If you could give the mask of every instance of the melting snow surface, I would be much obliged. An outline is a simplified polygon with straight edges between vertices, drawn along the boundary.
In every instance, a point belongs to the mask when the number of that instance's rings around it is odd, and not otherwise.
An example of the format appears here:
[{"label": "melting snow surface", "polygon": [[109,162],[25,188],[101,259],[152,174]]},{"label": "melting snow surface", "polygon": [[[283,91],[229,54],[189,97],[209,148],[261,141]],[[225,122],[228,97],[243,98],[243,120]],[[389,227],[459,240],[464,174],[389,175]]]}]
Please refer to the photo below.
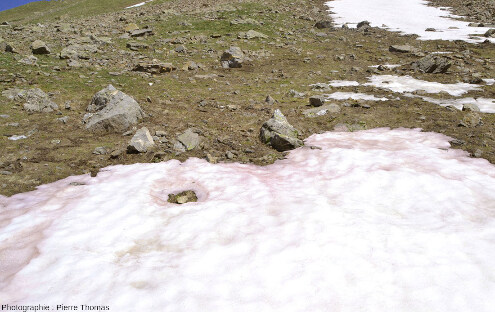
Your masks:
[{"label": "melting snow surface", "polygon": [[[335,0],[325,3],[329,6],[333,20],[339,25],[350,23],[355,24],[365,20],[369,21],[373,27],[383,27],[393,31],[398,31],[407,34],[417,34],[421,40],[463,40],[469,42],[483,42],[486,38],[482,35],[490,28],[482,27],[468,27],[469,23],[452,19],[456,17],[448,11],[439,8],[427,6],[427,2],[423,0]],[[426,31],[427,28],[433,28],[437,31]],[[479,37],[472,37],[474,33]],[[495,39],[490,38],[493,43]]]},{"label": "melting snow surface", "polygon": [[486,98],[475,98],[477,99],[471,97],[459,99],[437,99],[429,97],[420,97],[425,101],[435,104],[443,106],[447,106],[451,105],[455,107],[460,110],[462,109],[464,105],[469,104],[474,104],[479,107],[481,112],[486,113],[495,113],[495,100]]},{"label": "melting snow surface", "polygon": [[328,82],[329,87],[330,86],[335,87],[341,87],[354,86],[358,86],[360,85],[359,82],[355,81],[336,80],[335,80]]},{"label": "melting snow surface", "polygon": [[420,90],[423,90],[428,93],[433,93],[446,92],[454,96],[459,96],[472,90],[480,90],[479,86],[467,83],[445,84],[420,80],[414,78],[410,76],[379,75],[378,75],[369,78],[370,82],[364,85],[369,85],[390,90],[394,92],[412,92]]},{"label": "melting snow surface", "polygon": [[386,98],[379,98],[372,95],[362,93],[348,92],[335,92],[333,93],[324,95],[329,99],[340,100],[346,100],[351,99],[355,100],[376,101],[387,101],[390,99]]},{"label": "melting snow surface", "polygon": [[[311,136],[306,142],[322,149],[301,148],[291,152],[286,159],[265,167],[236,164],[210,164],[203,160],[171,161],[165,163],[107,167],[95,177],[77,176],[39,187],[37,191],[0,198],[0,297],[3,304],[85,304],[110,306],[111,311],[399,311],[455,311],[492,312],[495,304],[495,167],[485,160],[469,158],[465,152],[449,149],[448,137],[406,129],[375,129],[350,133],[328,133]],[[167,203],[167,194],[187,189],[195,190],[200,201],[181,205]],[[87,185],[74,186],[75,181]]]}]

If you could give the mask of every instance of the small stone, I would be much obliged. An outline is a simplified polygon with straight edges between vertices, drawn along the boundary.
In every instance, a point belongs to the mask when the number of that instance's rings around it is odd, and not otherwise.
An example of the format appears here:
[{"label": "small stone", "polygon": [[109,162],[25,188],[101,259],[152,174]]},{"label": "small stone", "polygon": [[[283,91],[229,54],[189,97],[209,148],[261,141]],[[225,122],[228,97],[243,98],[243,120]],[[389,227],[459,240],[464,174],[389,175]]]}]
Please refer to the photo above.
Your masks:
[{"label": "small stone", "polygon": [[191,190],[186,190],[188,191],[184,191],[177,194],[169,194],[168,197],[168,201],[169,203],[180,204],[184,204],[190,202],[197,202],[198,198],[195,192]]},{"label": "small stone", "polygon": [[104,155],[108,153],[108,152],[107,148],[103,147],[99,146],[101,147],[96,147],[93,151],[92,153],[96,155]]},{"label": "small stone", "polygon": [[154,146],[154,142],[152,137],[149,131],[145,126],[137,131],[133,137],[130,141],[127,148],[127,152],[130,153],[143,153],[147,152],[150,147]]},{"label": "small stone", "polygon": [[314,107],[318,107],[321,106],[325,103],[326,99],[324,96],[313,96],[309,98],[309,104]]},{"label": "small stone", "polygon": [[273,99],[269,94],[265,99],[265,103],[267,103],[269,105],[273,105],[276,101],[277,100]]}]

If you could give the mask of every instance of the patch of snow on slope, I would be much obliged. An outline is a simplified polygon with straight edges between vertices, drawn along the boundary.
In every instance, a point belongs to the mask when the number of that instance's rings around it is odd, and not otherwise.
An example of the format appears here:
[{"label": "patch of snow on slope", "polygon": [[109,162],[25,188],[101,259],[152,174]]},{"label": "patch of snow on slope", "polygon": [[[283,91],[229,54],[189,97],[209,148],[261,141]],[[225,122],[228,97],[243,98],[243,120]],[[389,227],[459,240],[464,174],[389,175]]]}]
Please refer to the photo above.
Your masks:
[{"label": "patch of snow on slope", "polygon": [[145,5],[145,4],[153,1],[154,0],[150,0],[143,2],[124,8],[127,9],[138,7]]},{"label": "patch of snow on slope", "polygon": [[[331,15],[334,21],[339,25],[348,24],[356,24],[362,21],[366,20],[370,22],[371,26],[387,28],[392,31],[398,31],[407,34],[414,34],[418,35],[420,40],[463,40],[469,42],[483,42],[486,38],[482,35],[490,28],[484,27],[468,27],[469,23],[452,19],[458,16],[451,14],[447,11],[434,7],[427,6],[427,2],[422,0],[334,0],[326,3],[332,13]],[[426,31],[427,28],[433,28],[437,31]],[[495,42],[495,38],[489,38],[490,41]],[[477,38],[471,35],[476,34]]]},{"label": "patch of snow on slope", "polygon": [[495,100],[487,98],[475,98],[477,99],[471,97],[459,99],[437,99],[429,97],[420,97],[425,101],[435,104],[443,106],[447,106],[451,105],[455,107],[460,110],[461,110],[464,105],[469,104],[474,104],[479,107],[481,112],[486,113],[495,113]]},{"label": "patch of snow on slope", "polygon": [[[85,304],[109,306],[111,311],[353,311],[435,311],[492,312],[495,301],[495,167],[485,160],[471,158],[463,151],[449,149],[448,137],[407,129],[375,129],[350,133],[328,133],[310,136],[305,143],[322,149],[301,148],[291,152],[286,159],[265,167],[237,164],[211,164],[199,159],[107,167],[97,177],[77,176],[39,187],[37,191],[0,198],[0,296],[3,304]],[[199,202],[181,205],[167,203],[167,193],[195,189]]]},{"label": "patch of snow on slope", "polygon": [[350,99],[355,100],[376,101],[387,101],[391,99],[389,99],[384,97],[380,98],[373,95],[366,94],[362,93],[348,92],[336,92],[329,94],[325,94],[325,95],[328,99],[341,100],[348,100]]},{"label": "patch of snow on slope", "polygon": [[428,93],[433,93],[446,92],[453,96],[460,96],[472,90],[480,90],[479,86],[467,83],[445,84],[420,80],[414,78],[410,76],[379,75],[378,75],[376,75],[369,78],[370,82],[363,85],[368,85],[401,93],[406,92],[412,92],[422,90]]}]

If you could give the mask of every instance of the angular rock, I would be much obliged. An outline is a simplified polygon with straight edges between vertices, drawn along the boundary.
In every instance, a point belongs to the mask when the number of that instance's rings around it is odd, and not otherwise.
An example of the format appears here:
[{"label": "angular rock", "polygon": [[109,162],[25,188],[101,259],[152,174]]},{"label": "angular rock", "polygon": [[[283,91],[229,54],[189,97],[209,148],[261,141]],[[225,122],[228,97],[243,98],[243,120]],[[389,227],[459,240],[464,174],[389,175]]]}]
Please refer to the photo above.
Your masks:
[{"label": "angular rock", "polygon": [[321,96],[321,95],[319,96],[313,96],[309,98],[309,104],[314,107],[318,107],[323,105],[324,104],[326,100],[325,96]]},{"label": "angular rock", "polygon": [[78,45],[71,45],[67,47],[66,47],[60,52],[59,57],[62,59],[88,59],[90,58],[88,54],[85,50],[85,49],[89,49],[93,50],[94,53],[96,49],[86,48],[85,47]]},{"label": "angular rock", "polygon": [[196,70],[200,67],[193,61],[189,61],[187,62],[182,66],[182,70],[186,71],[189,70]]},{"label": "angular rock", "polygon": [[133,51],[145,50],[150,48],[150,46],[149,45],[144,43],[138,42],[132,41],[134,42],[128,42],[126,45],[126,47]]},{"label": "angular rock", "polygon": [[167,73],[173,71],[177,69],[172,63],[140,63],[134,67],[133,70],[134,71],[144,72],[152,74],[156,74]]},{"label": "angular rock", "polygon": [[470,112],[462,119],[458,125],[458,126],[462,127],[473,128],[481,124],[482,124],[481,116],[478,113],[474,112]]},{"label": "angular rock", "polygon": [[127,148],[127,152],[130,153],[144,153],[148,151],[148,149],[155,145],[154,141],[149,131],[146,127],[144,127],[138,130],[137,130],[135,134],[129,142]]},{"label": "angular rock", "polygon": [[195,192],[191,190],[186,190],[188,191],[184,191],[177,194],[169,194],[168,197],[168,202],[178,204],[183,204],[189,202],[197,202],[198,198]]},{"label": "angular rock", "polygon": [[265,98],[265,103],[270,104],[268,105],[272,105],[277,102],[276,101],[275,99],[274,99],[269,95]]},{"label": "angular rock", "polygon": [[18,62],[22,64],[29,65],[37,65],[37,63],[38,59],[33,55],[28,55],[19,60]]},{"label": "angular rock", "polygon": [[429,55],[424,57],[413,63],[413,69],[426,73],[446,73],[449,68],[450,68],[452,64],[448,58],[441,56]]},{"label": "angular rock", "polygon": [[319,21],[313,26],[316,27],[318,29],[333,28],[333,26],[332,22],[327,20],[322,20],[324,21]]},{"label": "angular rock", "polygon": [[464,104],[462,108],[462,111],[475,112],[480,112],[480,109],[476,104],[472,103],[467,103],[469,104]]},{"label": "angular rock", "polygon": [[144,113],[139,105],[133,98],[118,90],[111,85],[95,94],[90,104],[87,108],[88,113],[83,119],[86,123],[86,128],[91,131],[96,132],[123,132],[130,128],[133,125],[137,124],[140,119],[144,118]]},{"label": "angular rock", "polygon": [[44,42],[40,40],[35,40],[31,45],[31,49],[33,54],[39,54],[37,55],[46,54],[50,54],[51,52],[50,50]]},{"label": "angular rock", "polygon": [[194,132],[190,129],[187,129],[186,131],[177,137],[178,141],[183,145],[185,150],[188,151],[188,150],[192,150],[198,146],[200,142],[200,138],[198,134]]},{"label": "angular rock", "polygon": [[0,37],[0,52],[17,53],[16,49],[9,43],[5,41],[4,40],[4,39]]},{"label": "angular rock", "polygon": [[238,36],[238,39],[256,39],[260,38],[265,39],[269,37],[264,34],[253,30],[250,30],[246,32],[240,32]]},{"label": "angular rock", "polygon": [[368,21],[362,21],[357,24],[357,29],[366,28],[370,27],[370,22]]},{"label": "angular rock", "polygon": [[414,53],[419,51],[419,49],[409,45],[391,45],[389,48],[390,53],[391,52],[406,53]]},{"label": "angular rock", "polygon": [[495,37],[495,29],[489,29],[489,31],[488,29],[484,35],[486,37]]},{"label": "angular rock", "polygon": [[153,30],[149,28],[143,28],[145,29],[140,29],[131,31],[130,34],[131,37],[138,37],[149,36],[154,35]]},{"label": "angular rock", "polygon": [[291,125],[290,125],[285,117],[278,108],[274,113],[271,119],[270,119],[263,124],[260,130],[260,140],[265,144],[269,144],[275,149],[280,152],[290,150],[304,145],[303,141],[297,138],[299,132]]},{"label": "angular rock", "polygon": [[238,47],[230,47],[228,50],[224,51],[222,55],[220,60],[224,68],[238,68],[242,67],[242,63],[244,62],[245,56],[242,50]]},{"label": "angular rock", "polygon": [[17,102],[24,102],[23,107],[25,111],[32,112],[51,112],[58,109],[58,105],[53,102],[46,93],[44,93],[40,88],[35,88],[27,90],[17,89],[13,88],[2,92],[2,95],[8,98]]},{"label": "angular rock", "polygon": [[137,30],[139,30],[139,28],[137,24],[133,23],[128,23],[130,24],[127,24],[125,28],[124,27],[125,32],[131,32]]},{"label": "angular rock", "polygon": [[340,112],[341,110],[340,106],[332,103],[333,104],[328,104],[318,107],[307,109],[303,111],[303,114],[307,117],[308,117],[312,118],[329,114],[335,114]]}]

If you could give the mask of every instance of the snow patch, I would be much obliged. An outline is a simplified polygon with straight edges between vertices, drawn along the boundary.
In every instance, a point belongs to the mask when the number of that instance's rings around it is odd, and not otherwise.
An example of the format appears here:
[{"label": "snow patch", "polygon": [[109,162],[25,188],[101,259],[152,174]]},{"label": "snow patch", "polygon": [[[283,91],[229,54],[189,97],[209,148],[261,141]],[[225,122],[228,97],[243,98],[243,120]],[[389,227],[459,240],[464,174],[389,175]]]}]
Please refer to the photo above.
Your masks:
[{"label": "snow patch", "polygon": [[325,95],[328,99],[341,100],[346,100],[350,99],[355,100],[376,101],[387,101],[391,99],[389,99],[384,97],[380,98],[373,95],[361,93],[351,92],[336,92],[329,94],[325,94]]},{"label": "snow patch", "polygon": [[147,0],[149,1],[145,1],[131,6],[124,8],[127,9],[128,9],[142,6],[148,3],[154,1],[152,0]]},{"label": "snow patch", "polygon": [[[486,27],[469,27],[467,22],[460,21],[453,19],[460,17],[451,14],[449,10],[427,6],[427,2],[423,0],[338,0],[334,0],[326,3],[332,13],[331,16],[337,25],[350,24],[351,27],[362,21],[366,20],[370,22],[372,26],[385,28],[392,31],[398,31],[405,34],[414,34],[418,35],[420,40],[462,40],[468,42],[482,42],[487,39],[482,35],[490,28]],[[437,31],[426,31],[427,28],[432,28]],[[489,41],[495,42],[495,38],[488,38]]]},{"label": "snow patch", "polygon": [[[71,177],[10,198],[0,197],[0,298],[8,304],[30,304],[41,302],[48,305],[89,303],[109,306],[111,311],[340,311],[425,311],[493,311],[495,301],[495,167],[485,160],[471,158],[463,151],[449,149],[448,137],[406,129],[375,129],[350,133],[336,132],[310,136],[305,143],[322,149],[301,148],[291,152],[286,159],[265,167],[237,164],[211,164],[199,159],[149,164],[122,165],[105,168],[94,179],[88,175]],[[167,194],[187,189],[195,189],[199,202],[181,205],[167,203]]]},{"label": "snow patch", "polygon": [[369,78],[370,82],[363,85],[372,86],[389,90],[400,93],[407,92],[412,92],[422,90],[428,93],[433,93],[446,92],[453,96],[460,96],[472,90],[480,90],[479,86],[467,83],[445,84],[420,80],[414,78],[410,76],[379,75],[378,75],[376,75]]}]

